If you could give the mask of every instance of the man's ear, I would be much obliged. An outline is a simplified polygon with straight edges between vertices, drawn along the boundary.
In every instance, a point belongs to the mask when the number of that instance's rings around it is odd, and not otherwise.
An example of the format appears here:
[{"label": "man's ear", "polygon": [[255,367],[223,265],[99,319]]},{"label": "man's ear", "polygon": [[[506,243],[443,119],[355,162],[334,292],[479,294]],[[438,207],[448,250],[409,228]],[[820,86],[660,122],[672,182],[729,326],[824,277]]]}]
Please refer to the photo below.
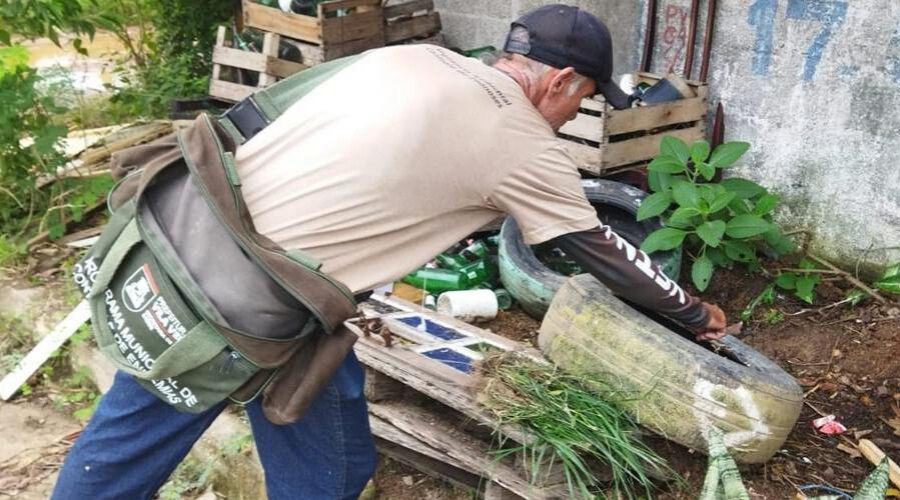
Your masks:
[{"label": "man's ear", "polygon": [[549,89],[551,93],[561,93],[565,92],[569,85],[576,78],[576,73],[573,67],[567,67],[560,70],[555,74],[550,83]]}]

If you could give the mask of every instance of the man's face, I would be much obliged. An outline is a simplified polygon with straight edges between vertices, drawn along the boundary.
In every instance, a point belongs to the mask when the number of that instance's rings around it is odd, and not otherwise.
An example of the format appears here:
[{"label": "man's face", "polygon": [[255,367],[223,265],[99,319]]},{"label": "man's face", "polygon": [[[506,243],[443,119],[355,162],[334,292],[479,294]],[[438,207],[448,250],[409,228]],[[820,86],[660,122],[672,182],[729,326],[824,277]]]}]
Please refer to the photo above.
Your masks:
[{"label": "man's face", "polygon": [[571,84],[579,78],[572,68],[567,68],[563,70],[552,70],[545,74],[541,81],[543,94],[537,105],[538,110],[556,132],[564,124],[576,117],[582,99],[593,96],[595,92],[595,82],[589,78],[580,78],[581,82],[572,93]]}]

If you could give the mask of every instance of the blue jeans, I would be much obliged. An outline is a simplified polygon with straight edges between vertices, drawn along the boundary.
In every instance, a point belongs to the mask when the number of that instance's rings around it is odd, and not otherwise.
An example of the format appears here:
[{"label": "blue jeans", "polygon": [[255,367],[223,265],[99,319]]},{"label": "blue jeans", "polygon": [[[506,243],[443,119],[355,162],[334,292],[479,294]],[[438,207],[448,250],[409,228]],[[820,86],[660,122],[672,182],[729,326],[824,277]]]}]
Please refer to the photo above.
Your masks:
[{"label": "blue jeans", "polygon": [[[92,419],[72,448],[61,471],[52,498],[56,500],[78,499],[150,499],[162,486],[196,441],[225,407],[224,403],[201,414],[180,413],[142,388],[131,376],[119,372],[111,389],[102,399]],[[366,404],[363,392],[364,373],[352,351],[330,382],[302,419],[291,425],[280,426],[270,423],[263,414],[259,399],[245,406],[264,471],[269,499],[356,499],[374,472],[377,457],[369,426]]]}]

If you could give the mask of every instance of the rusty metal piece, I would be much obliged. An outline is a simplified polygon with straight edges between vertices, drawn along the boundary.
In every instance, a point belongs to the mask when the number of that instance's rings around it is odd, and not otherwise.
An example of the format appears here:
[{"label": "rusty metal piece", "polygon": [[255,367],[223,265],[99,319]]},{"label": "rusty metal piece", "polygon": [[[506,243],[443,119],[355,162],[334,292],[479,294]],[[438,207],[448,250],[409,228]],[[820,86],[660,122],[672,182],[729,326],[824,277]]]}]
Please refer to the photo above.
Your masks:
[{"label": "rusty metal piece", "polygon": [[379,334],[383,340],[386,347],[392,347],[393,343],[393,335],[389,328],[383,324],[379,331]]},{"label": "rusty metal piece", "polygon": [[656,27],[656,22],[657,4],[656,0],[648,0],[646,26],[646,30],[644,36],[644,43],[640,69],[641,71],[646,72],[650,71]]},{"label": "rusty metal piece", "polygon": [[709,0],[707,12],[704,45],[702,56],[699,80],[706,83],[707,79],[710,59],[710,54],[712,45],[713,31],[715,19],[716,0]]},{"label": "rusty metal piece", "polygon": [[690,14],[691,18],[690,21],[686,50],[685,63],[683,73],[685,79],[690,79],[694,60],[694,52],[696,41],[696,31],[699,14],[699,0],[692,0]]},{"label": "rusty metal piece", "polygon": [[[712,150],[713,150],[724,142],[725,126],[725,119],[723,106],[721,102],[719,102],[716,107],[716,111],[713,123],[710,144]],[[722,169],[717,169],[713,178],[713,182],[720,182],[722,177]]]}]

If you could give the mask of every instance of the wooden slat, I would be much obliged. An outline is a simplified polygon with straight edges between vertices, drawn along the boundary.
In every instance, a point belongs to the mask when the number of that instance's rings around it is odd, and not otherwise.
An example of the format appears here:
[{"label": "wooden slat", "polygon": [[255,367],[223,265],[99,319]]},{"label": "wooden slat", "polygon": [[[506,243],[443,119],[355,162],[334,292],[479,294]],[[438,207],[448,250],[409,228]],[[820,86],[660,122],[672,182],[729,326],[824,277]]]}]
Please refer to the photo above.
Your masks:
[{"label": "wooden slat", "polygon": [[548,499],[554,497],[549,492],[533,486],[510,466],[504,464],[491,455],[490,445],[475,439],[460,431],[452,432],[453,424],[443,415],[417,407],[400,404],[383,404],[375,403],[369,405],[369,412],[394,426],[403,432],[421,441],[430,447],[446,454],[467,469],[474,471],[522,497],[532,499]]},{"label": "wooden slat", "polygon": [[[225,38],[226,34],[226,30],[225,26],[218,26],[215,47],[224,47]],[[214,62],[211,80],[217,80],[220,78],[221,66],[215,63],[215,57],[212,62]]]},{"label": "wooden slat", "polygon": [[292,61],[276,58],[278,57],[268,57],[266,64],[266,73],[281,78],[285,78],[308,68],[310,66]]},{"label": "wooden slat", "polygon": [[[322,14],[329,14],[338,10],[360,7],[381,7],[381,0],[335,0],[321,3],[318,6],[318,11]],[[347,17],[352,17],[352,13]]]},{"label": "wooden slat", "polygon": [[242,100],[254,92],[259,89],[255,87],[220,80],[211,81],[209,95],[228,101],[235,102]]},{"label": "wooden slat", "polygon": [[355,13],[350,15],[323,19],[321,29],[321,39],[324,44],[341,43],[353,40],[365,39],[381,35],[384,30],[381,9],[377,8],[367,12]]},{"label": "wooden slat", "polygon": [[[398,431],[394,431],[393,426],[376,417],[370,417],[370,426],[375,439],[376,447],[380,453],[431,476],[442,479],[465,489],[478,490],[482,482],[481,477],[459,467],[451,465],[452,458],[435,451],[441,458],[437,458],[417,451],[412,443],[421,444],[421,442]],[[394,437],[388,439],[380,436],[389,431]]]},{"label": "wooden slat", "polygon": [[212,59],[214,66],[213,80],[218,80],[220,76],[215,73],[215,66],[223,65],[232,67],[245,69],[260,72],[265,72],[267,64],[267,57],[263,54],[236,49],[228,47],[216,46],[213,50]]},{"label": "wooden slat", "polygon": [[594,111],[604,113],[607,111],[607,107],[605,101],[601,99],[587,98],[583,99],[580,105],[581,108],[583,108]]},{"label": "wooden slat", "polygon": [[360,53],[373,48],[381,47],[385,45],[383,35],[379,32],[376,36],[337,44],[330,44],[323,47],[323,54],[324,60],[329,61],[337,58]]},{"label": "wooden slat", "polygon": [[564,147],[575,160],[577,167],[595,174],[600,174],[602,171],[602,156],[601,149],[596,147],[586,145],[567,140],[563,140]]},{"label": "wooden slat", "polygon": [[622,110],[610,110],[608,115],[607,132],[609,136],[636,131],[649,130],[660,127],[680,123],[691,122],[705,119],[707,101],[704,97],[691,98]]},{"label": "wooden slat", "polygon": [[604,117],[593,116],[582,113],[578,113],[575,119],[565,123],[558,132],[571,136],[590,140],[598,143],[603,142],[604,134]]},{"label": "wooden slat", "polygon": [[[265,33],[262,50],[262,55],[266,57],[265,62],[268,62],[269,58],[277,59],[280,37],[277,33]],[[266,87],[276,82],[277,78],[273,75],[267,73],[264,66],[264,70],[259,74],[257,87]]]},{"label": "wooden slat", "polygon": [[268,32],[272,32],[292,38],[315,43],[322,43],[319,18],[284,12],[279,9],[264,6],[248,0],[243,0],[242,6],[245,25],[263,30]]},{"label": "wooden slat", "polygon": [[691,128],[672,130],[648,136],[607,144],[602,152],[602,163],[603,169],[651,159],[659,154],[659,146],[664,136],[673,136],[683,140],[689,144],[704,137],[705,126],[701,123]]},{"label": "wooden slat", "polygon": [[421,11],[430,11],[434,10],[434,4],[433,0],[415,0],[388,6],[383,9],[384,15],[384,19],[388,21],[391,19],[403,16],[408,16]]},{"label": "wooden slat", "polygon": [[13,370],[0,381],[0,400],[8,400],[48,358],[86,322],[91,316],[90,307],[87,300],[82,300],[70,313],[20,361],[16,365]]},{"label": "wooden slat", "polygon": [[384,26],[385,44],[395,43],[412,38],[429,35],[441,29],[441,24],[439,12],[431,12],[423,16],[419,16],[393,23],[388,24]]}]

